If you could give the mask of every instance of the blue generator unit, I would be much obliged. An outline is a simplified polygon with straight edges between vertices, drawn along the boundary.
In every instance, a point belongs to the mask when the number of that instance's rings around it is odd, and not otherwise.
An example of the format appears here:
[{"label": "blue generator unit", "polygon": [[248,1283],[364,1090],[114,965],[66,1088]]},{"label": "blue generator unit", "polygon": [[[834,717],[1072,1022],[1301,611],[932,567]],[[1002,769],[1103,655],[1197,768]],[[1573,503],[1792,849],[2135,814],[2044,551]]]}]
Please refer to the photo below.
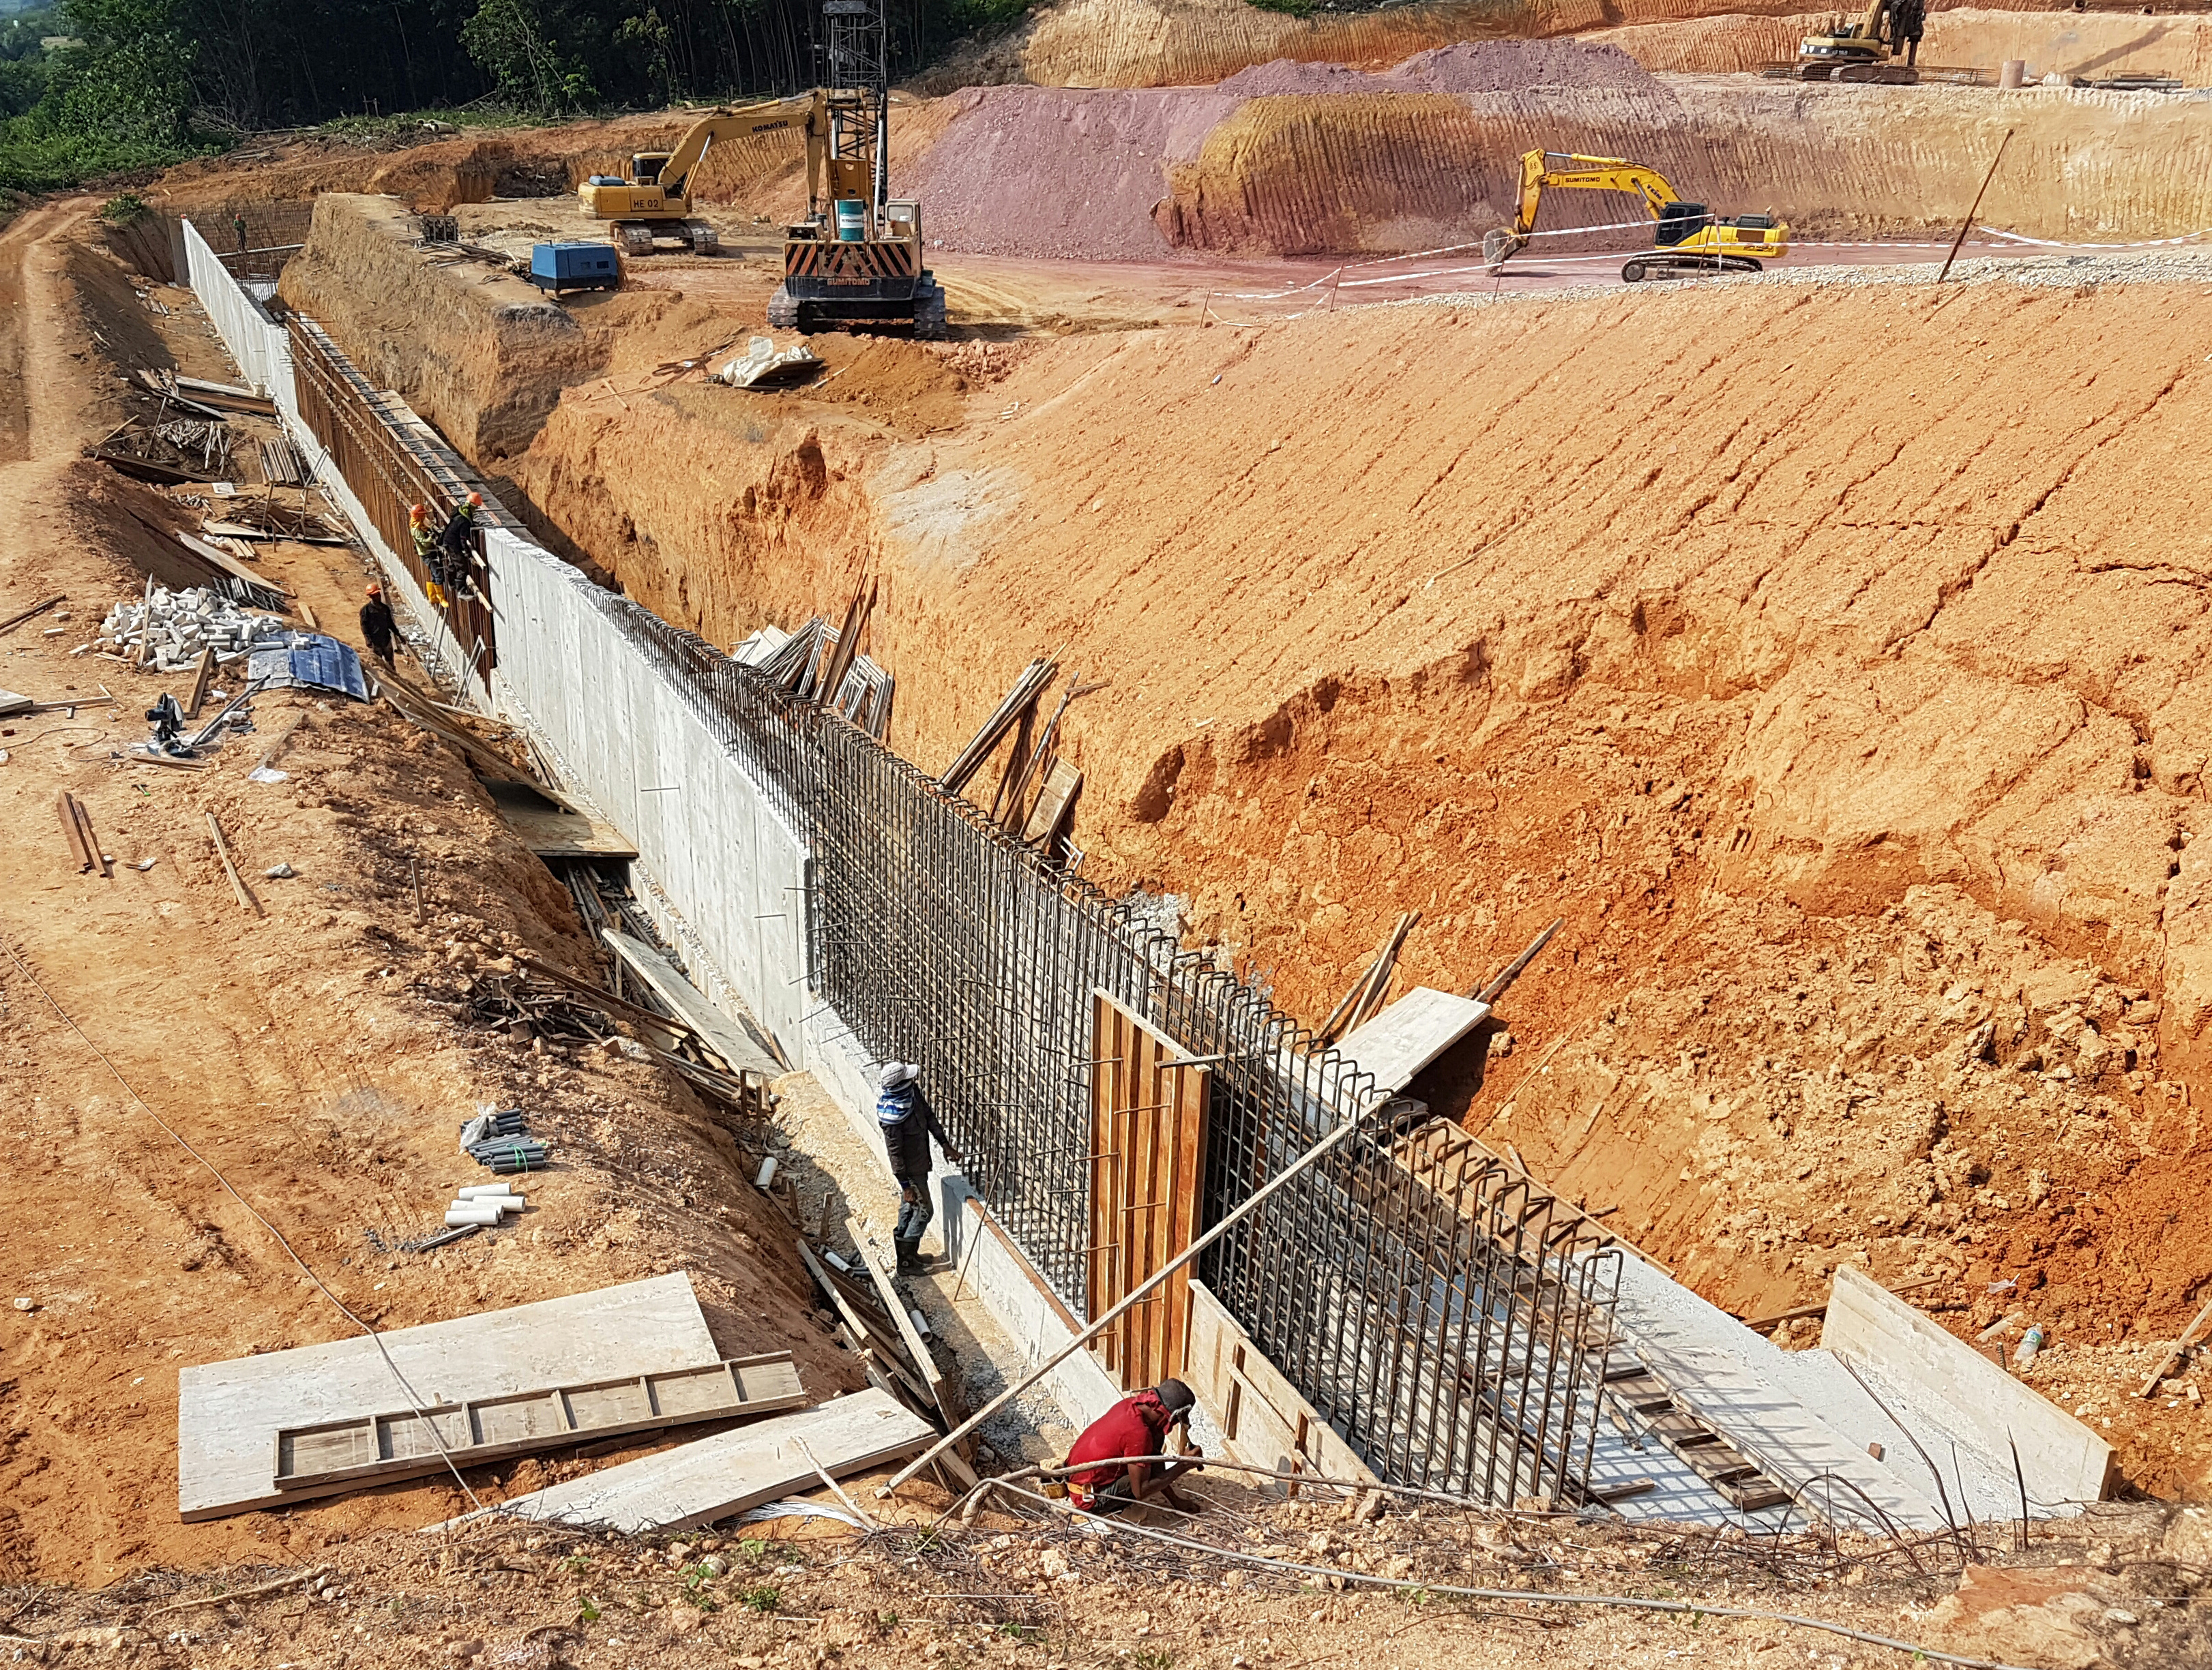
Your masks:
[{"label": "blue generator unit", "polygon": [[619,289],[622,282],[617,251],[611,245],[581,240],[534,245],[529,281],[540,289],[557,295],[569,289]]}]

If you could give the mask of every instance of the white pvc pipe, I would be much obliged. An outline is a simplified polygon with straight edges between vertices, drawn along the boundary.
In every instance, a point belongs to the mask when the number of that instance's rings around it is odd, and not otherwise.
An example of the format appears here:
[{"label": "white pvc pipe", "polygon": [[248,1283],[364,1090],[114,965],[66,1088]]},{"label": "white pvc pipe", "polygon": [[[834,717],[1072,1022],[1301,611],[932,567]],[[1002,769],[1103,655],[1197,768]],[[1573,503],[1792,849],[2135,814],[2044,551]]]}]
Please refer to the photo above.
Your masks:
[{"label": "white pvc pipe", "polygon": [[776,1157],[770,1155],[764,1158],[757,1177],[756,1187],[764,1191],[769,1187],[776,1173],[778,1163]]},{"label": "white pvc pipe", "polygon": [[447,1210],[444,1221],[447,1227],[481,1226],[495,1226],[503,1216],[501,1210],[495,1205],[471,1202],[456,1202]]},{"label": "white pvc pipe", "polygon": [[465,1186],[457,1190],[457,1198],[465,1200],[506,1196],[514,1193],[513,1184],[505,1181],[496,1183]]}]

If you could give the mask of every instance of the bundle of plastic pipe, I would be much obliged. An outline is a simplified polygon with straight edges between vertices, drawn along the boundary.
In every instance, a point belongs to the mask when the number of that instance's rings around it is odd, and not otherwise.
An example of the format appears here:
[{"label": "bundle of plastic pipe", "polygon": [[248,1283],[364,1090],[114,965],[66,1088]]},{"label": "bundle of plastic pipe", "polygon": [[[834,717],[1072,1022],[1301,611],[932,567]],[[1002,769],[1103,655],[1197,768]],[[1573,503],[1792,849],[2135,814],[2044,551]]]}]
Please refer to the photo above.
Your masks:
[{"label": "bundle of plastic pipe", "polygon": [[526,1196],[514,1190],[512,1184],[503,1183],[465,1186],[458,1190],[456,1199],[447,1206],[444,1221],[448,1228],[472,1226],[495,1227],[510,1212],[520,1213],[526,1203]]}]

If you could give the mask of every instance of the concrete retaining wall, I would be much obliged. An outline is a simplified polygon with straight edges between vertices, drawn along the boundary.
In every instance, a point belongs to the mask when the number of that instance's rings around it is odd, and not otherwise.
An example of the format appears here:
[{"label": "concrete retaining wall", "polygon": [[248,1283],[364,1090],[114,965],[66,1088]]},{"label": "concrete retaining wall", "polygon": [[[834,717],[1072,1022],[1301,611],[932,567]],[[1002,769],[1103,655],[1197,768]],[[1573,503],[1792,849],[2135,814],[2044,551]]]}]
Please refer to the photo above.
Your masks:
[{"label": "concrete retaining wall", "polygon": [[190,286],[207,313],[243,375],[258,391],[274,398],[295,420],[290,427],[298,428],[288,337],[252,297],[229,276],[190,220],[180,225]]}]

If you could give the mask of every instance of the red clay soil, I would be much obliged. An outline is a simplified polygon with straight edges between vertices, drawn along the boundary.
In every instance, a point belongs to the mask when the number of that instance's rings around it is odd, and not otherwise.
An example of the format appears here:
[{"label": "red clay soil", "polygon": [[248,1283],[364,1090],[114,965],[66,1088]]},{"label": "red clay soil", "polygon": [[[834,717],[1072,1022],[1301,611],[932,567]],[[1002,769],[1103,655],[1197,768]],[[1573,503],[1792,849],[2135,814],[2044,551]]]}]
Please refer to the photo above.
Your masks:
[{"label": "red clay soil", "polygon": [[1495,40],[1459,43],[1417,52],[1388,71],[1373,75],[1343,64],[1280,58],[1237,72],[1219,82],[1219,90],[1246,96],[1389,92],[1492,93],[1539,87],[1648,87],[1654,82],[1650,71],[1620,47],[1554,40]]},{"label": "red clay soil", "polygon": [[[964,429],[912,440],[796,397],[734,405],[712,389],[562,405],[516,472],[541,511],[651,605],[718,640],[840,609],[865,559],[884,587],[867,648],[901,678],[894,744],[928,769],[950,756],[1027,659],[1048,649],[1109,688],[1070,710],[1067,747],[1089,777],[1079,825],[1092,880],[1183,896],[1191,934],[1310,1017],[1330,1008],[1400,910],[1421,910],[1401,981],[1471,987],[1556,914],[1567,926],[1506,1005],[1513,1047],[1477,1096],[1475,1061],[1423,1087],[1741,1315],[1802,1303],[1847,1259],[1895,1280],[1936,1273],[1960,1327],[1989,1319],[1988,1281],[2011,1278],[2057,1339],[2145,1341],[2179,1326],[2212,1282],[2212,1219],[2175,1212],[2204,1175],[2200,1110],[2212,1012],[2212,859],[2203,859],[2204,556],[2175,535],[2212,509],[2179,460],[2212,414],[2198,341],[2212,319],[2195,287],[2027,290],[2005,285],[1744,289],[1485,308],[1360,311],[1256,331],[1163,331],[1041,346],[972,402]],[[2162,1436],[2129,1439],[2142,1478],[2169,1466]]]}]

